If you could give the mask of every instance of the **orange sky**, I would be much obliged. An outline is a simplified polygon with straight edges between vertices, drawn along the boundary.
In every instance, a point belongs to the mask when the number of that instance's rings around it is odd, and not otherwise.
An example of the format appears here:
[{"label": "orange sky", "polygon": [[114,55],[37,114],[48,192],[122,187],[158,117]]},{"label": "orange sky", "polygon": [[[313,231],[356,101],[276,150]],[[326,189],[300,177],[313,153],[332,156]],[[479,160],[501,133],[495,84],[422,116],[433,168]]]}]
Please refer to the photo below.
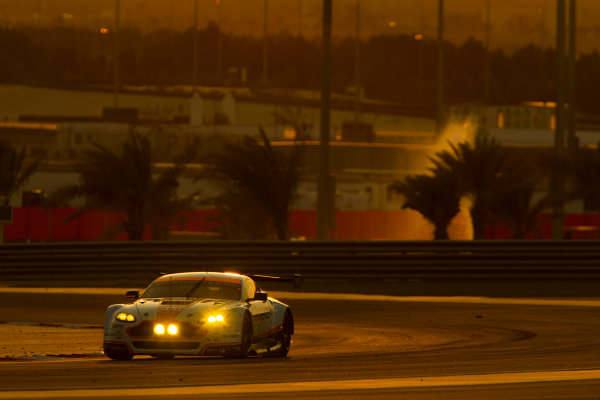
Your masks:
[{"label": "orange sky", "polygon": [[[545,46],[554,46],[555,8],[556,0],[490,0],[492,19],[491,39],[493,47],[499,47],[510,51],[529,42]],[[24,23],[46,25],[62,23],[95,28],[113,25],[115,0],[0,0],[0,25],[12,26]],[[365,37],[369,35],[386,32],[411,33],[423,31],[427,37],[436,35],[437,0],[361,0],[361,34]],[[181,29],[192,27],[193,0],[121,0],[122,26],[133,26],[145,30],[167,27]],[[314,37],[320,33],[322,0],[269,0],[269,31],[275,33],[283,31]],[[486,0],[445,0],[446,37],[456,43],[460,43],[470,36],[483,41],[484,33]],[[241,34],[263,34],[263,0],[221,0],[221,22],[224,30]],[[600,46],[600,2],[596,0],[577,0],[578,14],[578,47],[580,51],[588,52]],[[353,34],[355,27],[356,0],[333,0],[334,14],[333,33],[340,36]],[[198,0],[200,26],[216,20],[218,14],[216,0]]]}]

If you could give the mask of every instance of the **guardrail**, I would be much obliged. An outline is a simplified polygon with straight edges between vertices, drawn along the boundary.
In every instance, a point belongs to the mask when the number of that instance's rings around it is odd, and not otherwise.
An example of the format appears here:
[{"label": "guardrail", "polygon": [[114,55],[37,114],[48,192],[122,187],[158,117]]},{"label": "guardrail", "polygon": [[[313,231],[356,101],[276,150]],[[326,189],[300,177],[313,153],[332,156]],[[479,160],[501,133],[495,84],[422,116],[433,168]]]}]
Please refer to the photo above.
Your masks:
[{"label": "guardrail", "polygon": [[54,280],[128,281],[151,280],[160,273],[206,270],[234,271],[249,274],[286,275],[301,273],[306,279],[357,278],[361,279],[378,278],[421,279],[522,278],[575,279],[600,279],[600,241],[590,240],[496,240],[480,241],[342,241],[306,242],[255,241],[147,242],[105,242],[20,244],[0,246],[0,283]]}]

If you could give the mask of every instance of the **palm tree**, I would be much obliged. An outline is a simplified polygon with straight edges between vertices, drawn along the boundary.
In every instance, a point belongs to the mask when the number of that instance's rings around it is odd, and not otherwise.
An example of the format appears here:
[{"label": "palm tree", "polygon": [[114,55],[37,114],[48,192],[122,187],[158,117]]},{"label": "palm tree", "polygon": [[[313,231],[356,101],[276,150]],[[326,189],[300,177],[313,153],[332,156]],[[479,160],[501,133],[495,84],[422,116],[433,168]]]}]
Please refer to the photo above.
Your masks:
[{"label": "palm tree", "polygon": [[447,170],[434,170],[434,175],[427,175],[423,174],[407,176],[403,181],[394,183],[390,188],[403,195],[405,198],[402,208],[408,208],[413,209],[419,212],[434,225],[435,229],[434,234],[434,239],[448,239],[447,228],[451,221],[459,213],[461,195],[459,183],[456,176]]},{"label": "palm tree", "polygon": [[510,230],[512,239],[524,239],[529,233],[533,232],[539,237],[543,237],[538,225],[541,212],[555,204],[553,197],[547,195],[534,202],[533,201],[535,190],[535,181],[531,178],[525,177],[518,185],[512,186],[502,195],[498,196],[498,200],[494,206],[494,213],[499,219],[505,223]]},{"label": "palm tree", "polygon": [[472,144],[466,141],[456,144],[450,143],[450,150],[444,150],[437,153],[431,159],[436,169],[445,170],[455,175],[460,182],[461,192],[471,200],[472,204],[470,211],[475,239],[485,239],[485,226],[492,221],[493,209],[499,197],[500,193],[519,183],[523,169],[520,162],[509,160],[505,151],[497,140],[483,133],[478,133]]},{"label": "palm tree", "polygon": [[39,164],[39,160],[26,164],[25,161],[26,151],[24,147],[18,150],[7,140],[2,138],[0,141],[0,205],[4,206],[8,206],[13,195],[26,183],[37,168]]},{"label": "palm tree", "polygon": [[189,210],[192,206],[192,201],[200,191],[194,192],[186,196],[177,196],[177,189],[179,185],[179,180],[196,154],[199,144],[195,142],[182,153],[177,156],[174,162],[168,167],[156,178],[151,183],[149,192],[151,201],[147,204],[148,215],[150,220],[152,239],[166,239],[168,232],[168,225],[176,221],[176,217],[180,215],[182,211]]},{"label": "palm tree", "polygon": [[199,179],[207,179],[218,185],[221,195],[213,199],[222,214],[221,224],[249,223],[245,226],[222,228],[231,232],[246,232],[241,236],[254,236],[262,230],[257,224],[269,227],[280,241],[286,239],[290,212],[299,182],[299,169],[303,150],[303,146],[297,143],[289,148],[290,152],[286,154],[280,149],[274,149],[264,131],[260,128],[259,139],[246,135],[239,141],[226,143],[221,151],[208,157],[205,161],[207,165],[205,172]]},{"label": "palm tree", "polygon": [[584,203],[584,209],[587,211],[596,211],[600,210],[600,147],[595,149],[585,148],[578,148],[571,157],[564,157],[557,160],[551,161],[552,166],[559,168],[569,179],[569,188],[566,195],[569,200],[581,199]]},{"label": "palm tree", "polygon": [[600,147],[595,148],[579,147],[574,149],[567,154],[559,157],[553,156],[545,157],[540,160],[540,165],[550,171],[557,171],[565,176],[567,185],[566,190],[562,193],[558,194],[554,193],[552,195],[556,198],[555,202],[566,203],[575,200],[583,200],[584,213],[591,211],[600,211]]},{"label": "palm tree", "polygon": [[226,239],[249,240],[254,240],[263,239],[270,236],[271,227],[264,222],[269,220],[269,216],[260,204],[253,203],[253,195],[240,193],[239,188],[229,184],[229,187],[222,188],[223,192],[210,201],[215,204],[218,213],[215,219],[219,226],[221,236]]},{"label": "palm tree", "polygon": [[102,209],[125,214],[125,218],[120,221],[130,240],[141,240],[146,226],[151,225],[154,239],[161,235],[163,229],[181,210],[184,203],[178,200],[175,194],[178,184],[178,179],[184,172],[195,151],[195,146],[191,146],[174,164],[164,169],[156,180],[153,175],[155,167],[151,157],[151,147],[148,139],[136,133],[132,133],[128,141],[122,143],[121,154],[117,154],[106,148],[96,144],[94,149],[84,153],[84,160],[78,167],[80,174],[79,183],[60,187],[50,198],[55,203],[66,202],[75,198],[85,198],[85,203],[71,218],[94,209]]}]

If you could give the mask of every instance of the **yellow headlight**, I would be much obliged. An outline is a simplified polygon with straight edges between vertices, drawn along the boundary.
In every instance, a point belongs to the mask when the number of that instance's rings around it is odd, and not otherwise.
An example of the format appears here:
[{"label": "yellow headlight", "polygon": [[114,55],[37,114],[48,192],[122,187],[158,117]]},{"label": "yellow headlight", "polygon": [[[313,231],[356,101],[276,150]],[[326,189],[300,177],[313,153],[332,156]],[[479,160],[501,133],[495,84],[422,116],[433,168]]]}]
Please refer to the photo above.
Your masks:
[{"label": "yellow headlight", "polygon": [[169,325],[167,330],[169,334],[173,335],[177,334],[178,330],[177,326],[175,325]]},{"label": "yellow headlight", "polygon": [[134,315],[122,312],[116,316],[116,319],[120,321],[135,322],[136,320],[135,316]]},{"label": "yellow headlight", "polygon": [[154,332],[159,335],[161,335],[165,333],[165,327],[163,325],[159,324],[156,324],[154,328]]},{"label": "yellow headlight", "polygon": [[214,316],[209,316],[208,318],[208,322],[212,323],[217,322],[222,322],[224,321],[224,317],[221,315],[218,315]]}]

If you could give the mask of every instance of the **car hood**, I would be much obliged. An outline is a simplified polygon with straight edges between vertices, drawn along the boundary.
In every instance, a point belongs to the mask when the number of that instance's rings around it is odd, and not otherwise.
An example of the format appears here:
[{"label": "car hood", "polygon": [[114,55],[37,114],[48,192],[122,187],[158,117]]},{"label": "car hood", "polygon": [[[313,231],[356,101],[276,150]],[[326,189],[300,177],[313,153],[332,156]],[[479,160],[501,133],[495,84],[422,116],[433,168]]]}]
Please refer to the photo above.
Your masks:
[{"label": "car hood", "polygon": [[165,298],[161,299],[143,299],[136,301],[135,306],[139,314],[143,319],[158,320],[177,320],[191,318],[201,317],[210,313],[231,308],[239,304],[239,301],[228,300],[206,299]]}]

